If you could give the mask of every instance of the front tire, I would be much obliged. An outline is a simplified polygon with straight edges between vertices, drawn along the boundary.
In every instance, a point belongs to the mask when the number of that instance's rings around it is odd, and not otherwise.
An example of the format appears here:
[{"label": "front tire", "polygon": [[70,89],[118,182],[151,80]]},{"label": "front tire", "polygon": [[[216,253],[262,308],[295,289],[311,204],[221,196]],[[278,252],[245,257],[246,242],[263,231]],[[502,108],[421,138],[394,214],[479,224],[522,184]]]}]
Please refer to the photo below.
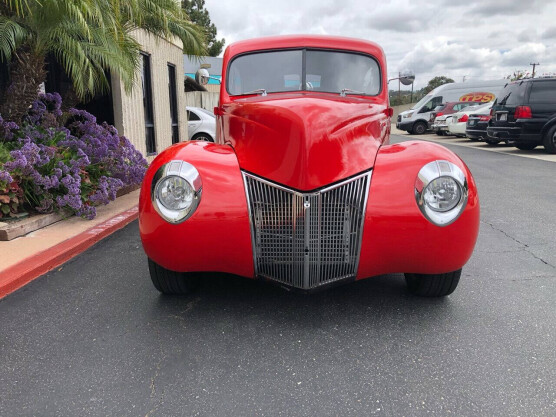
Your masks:
[{"label": "front tire", "polygon": [[199,276],[196,274],[175,272],[167,269],[154,262],[149,257],[148,262],[150,276],[153,284],[157,290],[164,294],[173,295],[184,295],[189,294],[198,289],[200,282]]},{"label": "front tire", "polygon": [[409,292],[415,295],[426,297],[442,297],[451,294],[457,287],[461,275],[462,269],[451,272],[442,274],[416,274],[406,273],[405,276],[406,281]]},{"label": "front tire", "polygon": [[552,154],[556,154],[556,125],[555,125],[548,131],[543,140],[543,145],[547,153]]},{"label": "front tire", "polygon": [[485,139],[485,143],[488,145],[493,146],[498,145],[500,141],[488,139]]},{"label": "front tire", "polygon": [[412,129],[412,134],[415,134],[420,135],[425,133],[427,129],[427,125],[423,122],[415,122]]}]

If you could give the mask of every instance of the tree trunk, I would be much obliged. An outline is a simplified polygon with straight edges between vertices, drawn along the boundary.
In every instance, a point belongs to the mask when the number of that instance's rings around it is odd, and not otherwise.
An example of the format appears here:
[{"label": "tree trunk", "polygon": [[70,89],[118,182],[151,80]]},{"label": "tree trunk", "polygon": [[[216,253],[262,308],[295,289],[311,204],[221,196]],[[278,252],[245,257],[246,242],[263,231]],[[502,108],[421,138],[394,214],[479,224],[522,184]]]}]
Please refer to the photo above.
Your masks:
[{"label": "tree trunk", "polygon": [[74,108],[80,103],[85,103],[85,101],[80,100],[74,90],[73,85],[70,85],[70,86],[62,97],[62,111],[65,113],[69,111],[69,109]]},{"label": "tree trunk", "polygon": [[22,47],[15,52],[10,65],[10,84],[0,104],[0,114],[5,120],[9,120],[20,123],[27,112],[33,101],[37,99],[40,85],[46,80],[45,57],[36,55],[32,53],[29,47]]}]

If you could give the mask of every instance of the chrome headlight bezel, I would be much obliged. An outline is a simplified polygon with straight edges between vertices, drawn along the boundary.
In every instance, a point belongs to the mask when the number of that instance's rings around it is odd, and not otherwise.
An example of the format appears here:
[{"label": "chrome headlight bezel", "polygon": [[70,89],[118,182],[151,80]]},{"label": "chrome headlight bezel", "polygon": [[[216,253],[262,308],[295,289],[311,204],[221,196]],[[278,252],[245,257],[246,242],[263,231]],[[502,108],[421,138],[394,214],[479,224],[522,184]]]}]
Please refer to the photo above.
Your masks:
[{"label": "chrome headlight bezel", "polygon": [[[423,215],[432,223],[441,227],[446,226],[454,222],[461,214],[466,206],[468,199],[468,185],[466,176],[460,168],[451,162],[444,160],[437,160],[429,163],[422,167],[418,174],[415,183],[415,198],[418,206]],[[424,195],[427,188],[433,181],[443,177],[452,178],[459,188],[460,196],[459,202],[451,209],[442,211],[433,209],[425,203]]]},{"label": "chrome headlight bezel", "polygon": [[[154,175],[151,184],[151,200],[154,208],[161,217],[168,222],[174,224],[180,223],[191,217],[196,210],[201,200],[202,190],[202,183],[200,175],[196,168],[191,164],[185,161],[173,160],[161,166]],[[171,209],[165,206],[159,198],[160,186],[165,179],[174,176],[180,177],[185,180],[192,189],[194,194],[191,205],[183,209]]]}]

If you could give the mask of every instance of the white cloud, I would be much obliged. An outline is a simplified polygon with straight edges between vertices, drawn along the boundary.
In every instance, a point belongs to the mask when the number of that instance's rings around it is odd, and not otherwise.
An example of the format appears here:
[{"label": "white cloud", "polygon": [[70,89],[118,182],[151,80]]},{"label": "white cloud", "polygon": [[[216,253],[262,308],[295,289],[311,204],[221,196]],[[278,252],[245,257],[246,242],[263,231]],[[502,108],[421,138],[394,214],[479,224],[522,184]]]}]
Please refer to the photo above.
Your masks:
[{"label": "white cloud", "polygon": [[379,2],[360,0],[282,0],[278,2],[243,0],[206,0],[206,6],[218,30],[218,36],[226,38],[227,44],[238,40],[262,36],[298,33],[326,34],[361,38],[375,41],[383,47],[387,56],[389,76],[393,77],[400,69],[411,68],[416,72],[415,88],[420,88],[436,75],[443,75],[459,80],[464,76],[469,79],[488,79],[501,78],[517,69],[530,70],[530,62],[540,62],[542,72],[556,72],[556,46],[552,46],[556,37],[556,29],[553,18],[556,14],[556,1],[529,0],[525,6],[520,0],[500,0],[493,2],[482,0],[469,0],[458,2],[451,0],[384,0]]}]

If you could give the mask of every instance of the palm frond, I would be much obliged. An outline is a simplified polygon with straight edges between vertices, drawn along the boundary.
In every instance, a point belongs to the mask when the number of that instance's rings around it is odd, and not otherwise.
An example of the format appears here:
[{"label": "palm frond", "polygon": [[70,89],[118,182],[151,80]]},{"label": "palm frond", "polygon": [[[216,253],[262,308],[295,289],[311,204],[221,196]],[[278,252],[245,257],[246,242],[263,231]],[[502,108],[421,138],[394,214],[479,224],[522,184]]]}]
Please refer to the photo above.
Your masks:
[{"label": "palm frond", "polygon": [[28,31],[14,20],[11,19],[5,16],[0,16],[0,60],[8,62],[11,60],[12,54],[18,47],[21,44],[26,40],[29,35]]},{"label": "palm frond", "polygon": [[[4,3],[8,10],[9,10],[17,16],[22,17],[29,13],[31,9],[29,4],[30,2],[29,0],[1,0],[0,3]],[[38,0],[31,0],[32,3],[38,3]]]}]

